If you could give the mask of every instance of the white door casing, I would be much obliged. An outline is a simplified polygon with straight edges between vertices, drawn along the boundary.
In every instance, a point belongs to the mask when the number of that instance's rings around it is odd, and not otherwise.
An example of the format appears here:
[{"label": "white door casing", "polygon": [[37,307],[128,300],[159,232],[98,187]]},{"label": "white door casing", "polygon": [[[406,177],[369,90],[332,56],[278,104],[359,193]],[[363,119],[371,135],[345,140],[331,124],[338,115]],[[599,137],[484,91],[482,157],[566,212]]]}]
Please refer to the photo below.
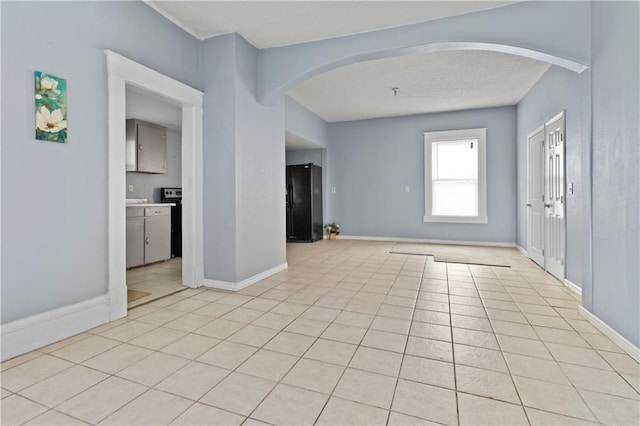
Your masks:
[{"label": "white door casing", "polygon": [[564,112],[562,112],[545,124],[545,196],[544,200],[545,212],[545,269],[560,280],[564,280],[565,242],[565,214],[564,210],[565,198],[564,159],[565,137],[565,127]]},{"label": "white door casing", "polygon": [[126,224],[125,203],[126,193],[125,160],[126,156],[125,143],[126,138],[125,123],[125,88],[127,84],[153,92],[182,107],[182,157],[183,213],[182,218],[183,252],[182,283],[190,287],[201,287],[204,280],[203,253],[203,165],[202,161],[203,129],[203,93],[182,83],[109,50],[104,50],[107,57],[108,91],[108,208],[109,217],[108,254],[110,317],[111,321],[125,316],[127,312],[126,265]]},{"label": "white door casing", "polygon": [[544,193],[544,153],[545,146],[544,142],[545,132],[545,127],[541,126],[533,132],[528,135],[528,186],[527,190],[528,238],[528,244],[527,251],[530,258],[544,268],[545,263],[544,258],[545,228]]}]

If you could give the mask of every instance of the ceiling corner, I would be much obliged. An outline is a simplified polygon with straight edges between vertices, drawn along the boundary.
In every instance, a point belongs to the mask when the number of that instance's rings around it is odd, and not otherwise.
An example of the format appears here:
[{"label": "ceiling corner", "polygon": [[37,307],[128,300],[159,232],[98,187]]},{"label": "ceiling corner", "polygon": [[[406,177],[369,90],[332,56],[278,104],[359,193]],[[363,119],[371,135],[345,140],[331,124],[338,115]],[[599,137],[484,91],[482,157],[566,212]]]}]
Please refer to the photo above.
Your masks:
[{"label": "ceiling corner", "polygon": [[167,12],[159,6],[152,0],[142,0],[145,4],[161,15],[175,25],[193,37],[201,41],[202,41],[209,37],[206,37],[199,34],[184,23],[172,15]]}]

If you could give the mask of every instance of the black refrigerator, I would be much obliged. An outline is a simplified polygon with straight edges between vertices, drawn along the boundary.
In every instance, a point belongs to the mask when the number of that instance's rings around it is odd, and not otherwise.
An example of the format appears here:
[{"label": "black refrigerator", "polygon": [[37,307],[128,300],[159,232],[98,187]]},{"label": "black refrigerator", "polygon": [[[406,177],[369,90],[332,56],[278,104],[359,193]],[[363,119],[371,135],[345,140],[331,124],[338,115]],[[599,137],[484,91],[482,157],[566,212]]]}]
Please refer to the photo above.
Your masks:
[{"label": "black refrigerator", "polygon": [[322,168],[310,163],[301,165],[291,165],[286,167],[286,190],[287,196],[286,201],[287,211],[286,220],[287,242],[313,242],[323,239],[322,198]]}]

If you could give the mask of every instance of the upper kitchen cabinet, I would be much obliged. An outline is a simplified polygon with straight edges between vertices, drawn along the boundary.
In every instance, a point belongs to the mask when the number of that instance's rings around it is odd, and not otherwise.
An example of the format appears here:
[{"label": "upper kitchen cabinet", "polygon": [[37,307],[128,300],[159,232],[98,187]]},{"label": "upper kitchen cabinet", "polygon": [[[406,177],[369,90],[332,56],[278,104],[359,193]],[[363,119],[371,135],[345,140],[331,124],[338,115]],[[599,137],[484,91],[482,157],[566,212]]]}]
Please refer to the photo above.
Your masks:
[{"label": "upper kitchen cabinet", "polygon": [[136,119],[128,119],[126,122],[126,170],[136,172],[162,174],[166,173],[166,128],[151,123]]}]

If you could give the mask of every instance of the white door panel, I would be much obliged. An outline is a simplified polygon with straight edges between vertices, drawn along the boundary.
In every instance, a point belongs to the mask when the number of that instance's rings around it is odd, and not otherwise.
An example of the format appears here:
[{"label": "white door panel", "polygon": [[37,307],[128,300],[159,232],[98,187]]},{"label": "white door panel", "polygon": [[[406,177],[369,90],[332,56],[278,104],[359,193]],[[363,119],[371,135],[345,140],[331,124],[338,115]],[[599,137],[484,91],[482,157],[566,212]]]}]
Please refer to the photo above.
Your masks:
[{"label": "white door panel", "polygon": [[564,114],[560,114],[545,125],[545,149],[546,153],[545,176],[545,187],[546,191],[545,202],[545,257],[544,261],[545,269],[558,278],[564,279],[565,228],[564,209],[565,196],[564,191],[564,167],[565,129]]},{"label": "white door panel", "polygon": [[528,205],[527,203],[529,224],[528,229],[528,251],[529,257],[544,268],[544,244],[545,240],[544,201],[544,162],[544,127],[542,127],[528,136]]},{"label": "white door panel", "polygon": [[529,257],[559,279],[564,279],[565,243],[565,196],[564,192],[565,184],[564,172],[565,168],[564,156],[565,144],[565,124],[564,113],[561,113],[539,129],[528,135],[528,253]]}]

